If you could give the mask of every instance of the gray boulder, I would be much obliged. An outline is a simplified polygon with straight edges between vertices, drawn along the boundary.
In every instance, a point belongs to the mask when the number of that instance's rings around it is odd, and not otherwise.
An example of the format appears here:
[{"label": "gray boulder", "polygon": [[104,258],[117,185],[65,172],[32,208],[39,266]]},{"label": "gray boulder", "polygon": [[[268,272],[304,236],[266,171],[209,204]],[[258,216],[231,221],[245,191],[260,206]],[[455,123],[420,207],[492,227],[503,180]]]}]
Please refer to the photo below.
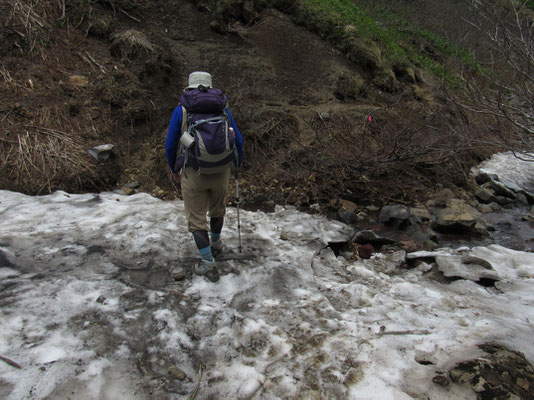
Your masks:
[{"label": "gray boulder", "polygon": [[404,226],[408,226],[413,224],[412,215],[409,208],[405,206],[401,205],[389,205],[382,208],[380,212],[379,219],[379,223],[390,225],[396,228],[399,228]]}]

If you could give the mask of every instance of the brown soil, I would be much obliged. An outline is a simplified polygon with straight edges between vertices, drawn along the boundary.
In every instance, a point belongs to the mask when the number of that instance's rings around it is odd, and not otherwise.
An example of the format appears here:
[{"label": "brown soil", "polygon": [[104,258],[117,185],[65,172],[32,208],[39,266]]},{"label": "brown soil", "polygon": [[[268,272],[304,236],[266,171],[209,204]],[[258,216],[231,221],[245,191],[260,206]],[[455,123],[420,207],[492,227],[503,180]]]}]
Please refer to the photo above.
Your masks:
[{"label": "brown soil", "polygon": [[[370,84],[370,73],[351,62],[317,35],[292,23],[288,16],[269,9],[257,16],[257,23],[247,27],[237,22],[222,26],[210,13],[200,11],[194,1],[161,1],[141,7],[106,7],[107,2],[94,4],[90,13],[79,9],[67,10],[67,19],[80,21],[77,27],[53,27],[48,42],[32,52],[3,46],[1,124],[6,133],[2,144],[18,142],[25,130],[34,135],[47,135],[46,129],[54,129],[75,141],[77,165],[59,163],[49,170],[23,161],[3,161],[0,188],[32,193],[44,193],[60,189],[71,191],[108,190],[122,187],[132,181],[140,182],[139,189],[168,200],[180,194],[170,179],[164,152],[167,125],[191,70],[206,70],[212,73],[215,85],[224,89],[230,98],[230,107],[245,140],[245,159],[240,178],[241,195],[250,208],[271,201],[305,206],[316,203],[324,204],[336,197],[365,202],[410,201],[426,195],[440,179],[445,185],[464,183],[463,172],[473,160],[472,153],[463,161],[455,160],[453,164],[439,164],[434,153],[425,160],[419,153],[417,162],[383,155],[388,140],[403,141],[419,140],[417,133],[428,119],[434,126],[445,127],[455,118],[445,105],[434,100],[430,75],[416,84],[404,82],[400,93],[384,94]],[[105,162],[96,162],[85,152],[89,147],[106,143],[115,144],[115,158]],[[130,30],[142,32],[149,44],[120,42],[118,34]],[[87,83],[73,83],[71,75],[87,77]],[[437,120],[432,115],[447,115]],[[366,121],[371,113],[374,121]]]}]

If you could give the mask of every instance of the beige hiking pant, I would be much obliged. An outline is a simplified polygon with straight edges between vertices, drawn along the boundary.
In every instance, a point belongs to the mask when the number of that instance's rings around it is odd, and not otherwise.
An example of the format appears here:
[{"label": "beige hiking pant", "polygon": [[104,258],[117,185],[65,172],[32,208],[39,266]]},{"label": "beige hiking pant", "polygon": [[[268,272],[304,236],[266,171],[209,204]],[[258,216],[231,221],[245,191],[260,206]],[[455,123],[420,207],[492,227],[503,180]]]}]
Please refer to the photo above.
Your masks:
[{"label": "beige hiking pant", "polygon": [[193,168],[187,167],[182,175],[182,181],[181,186],[185,209],[186,216],[188,223],[188,231],[193,232],[199,230],[210,231],[207,219],[207,213],[210,217],[223,217],[225,213],[226,200],[231,169],[230,167],[224,172],[217,174],[208,174],[198,175]]}]

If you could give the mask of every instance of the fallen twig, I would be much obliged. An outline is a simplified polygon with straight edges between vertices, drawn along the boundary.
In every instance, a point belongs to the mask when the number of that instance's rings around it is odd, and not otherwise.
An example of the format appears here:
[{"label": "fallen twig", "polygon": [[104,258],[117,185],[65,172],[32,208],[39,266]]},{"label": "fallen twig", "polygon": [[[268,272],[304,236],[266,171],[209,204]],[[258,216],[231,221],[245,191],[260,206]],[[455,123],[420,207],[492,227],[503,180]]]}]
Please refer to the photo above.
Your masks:
[{"label": "fallen twig", "polygon": [[190,398],[190,400],[195,400],[199,390],[203,374],[203,367],[202,363],[200,363],[199,370],[199,375],[197,384],[195,389]]},{"label": "fallen twig", "polygon": [[5,357],[0,355],[0,360],[1,360],[13,367],[18,369],[22,369],[22,367],[17,363]]},{"label": "fallen twig", "polygon": [[97,66],[99,67],[102,72],[103,73],[105,74],[107,72],[105,68],[103,66],[96,62],[96,61],[86,50],[85,53],[90,60]]},{"label": "fallen twig", "polygon": [[426,335],[431,334],[431,332],[427,330],[406,330],[404,331],[383,331],[378,333],[378,336],[391,335]]},{"label": "fallen twig", "polygon": [[124,10],[123,9],[119,9],[119,11],[123,13],[130,18],[138,22],[142,22],[141,20],[135,17],[134,17],[128,13]]}]

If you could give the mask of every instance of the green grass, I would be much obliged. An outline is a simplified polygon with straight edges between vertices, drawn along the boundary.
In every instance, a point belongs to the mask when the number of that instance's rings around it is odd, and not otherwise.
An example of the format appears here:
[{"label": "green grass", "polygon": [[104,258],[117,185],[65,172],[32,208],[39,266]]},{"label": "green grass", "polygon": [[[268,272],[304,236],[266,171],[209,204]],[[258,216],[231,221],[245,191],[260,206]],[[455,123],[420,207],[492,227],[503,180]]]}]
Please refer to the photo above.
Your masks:
[{"label": "green grass", "polygon": [[407,62],[406,53],[395,41],[388,32],[377,25],[374,19],[370,17],[350,0],[301,0],[301,4],[305,12],[323,33],[340,41],[344,40],[344,30],[347,25],[355,26],[357,38],[368,42],[373,41],[382,49],[382,53],[387,55],[386,60],[392,65]]},{"label": "green grass", "polygon": [[[474,69],[479,67],[468,51],[452,44],[444,38],[427,29],[412,24],[385,6],[375,5],[373,14],[380,17],[379,22],[361,8],[357,6],[353,0],[298,0],[300,16],[299,22],[316,31],[345,51],[346,42],[345,29],[348,25],[354,26],[356,38],[368,43],[375,42],[381,50],[387,67],[413,65],[428,69],[439,78],[453,84],[459,80],[441,64],[443,59],[452,58],[459,60],[462,64]],[[425,44],[432,48],[433,56],[420,50],[424,47],[418,44]]]}]

